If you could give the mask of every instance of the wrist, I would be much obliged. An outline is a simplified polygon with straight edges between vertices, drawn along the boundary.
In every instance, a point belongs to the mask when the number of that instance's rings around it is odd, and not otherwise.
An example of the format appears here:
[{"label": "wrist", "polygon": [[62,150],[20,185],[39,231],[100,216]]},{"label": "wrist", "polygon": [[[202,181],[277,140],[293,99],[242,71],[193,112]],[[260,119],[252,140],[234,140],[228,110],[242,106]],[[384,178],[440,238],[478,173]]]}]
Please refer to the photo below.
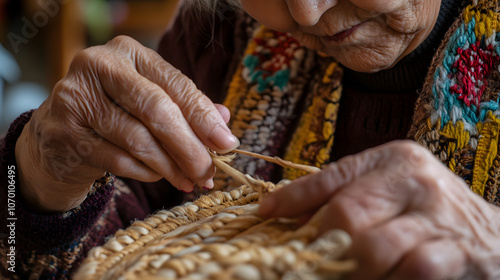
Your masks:
[{"label": "wrist", "polygon": [[[21,134],[16,143],[15,150],[15,157],[18,169],[18,179],[21,196],[25,202],[27,208],[39,212],[64,212],[72,209],[78,206],[84,201],[86,196],[92,185],[92,182],[80,184],[70,184],[58,179],[50,173],[50,167],[42,165],[42,153],[37,141],[31,133],[32,119],[25,126]],[[45,163],[50,162],[46,158]]]}]

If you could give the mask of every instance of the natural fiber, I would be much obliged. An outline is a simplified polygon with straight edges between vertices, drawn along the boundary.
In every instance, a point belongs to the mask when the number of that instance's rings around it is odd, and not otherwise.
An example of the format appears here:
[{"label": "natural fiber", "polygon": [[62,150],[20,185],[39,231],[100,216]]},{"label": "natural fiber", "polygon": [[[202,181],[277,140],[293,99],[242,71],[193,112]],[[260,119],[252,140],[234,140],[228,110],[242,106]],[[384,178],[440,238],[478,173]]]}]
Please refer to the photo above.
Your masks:
[{"label": "natural fiber", "polygon": [[[319,211],[307,224],[302,226],[294,219],[277,218],[266,220],[256,214],[259,199],[266,193],[271,192],[285,185],[287,180],[276,185],[258,180],[242,174],[224,162],[229,159],[212,154],[215,165],[237,180],[245,182],[243,186],[229,191],[216,191],[200,198],[169,210],[162,210],[143,221],[136,221],[127,229],[118,231],[105,245],[92,249],[74,278],[79,279],[249,279],[336,279],[341,273],[355,269],[356,263],[350,260],[338,260],[350,245],[350,238],[344,231],[334,230],[317,239],[318,226],[323,219],[323,210]],[[281,160],[276,160],[288,167],[302,168],[302,166],[291,164]]]}]

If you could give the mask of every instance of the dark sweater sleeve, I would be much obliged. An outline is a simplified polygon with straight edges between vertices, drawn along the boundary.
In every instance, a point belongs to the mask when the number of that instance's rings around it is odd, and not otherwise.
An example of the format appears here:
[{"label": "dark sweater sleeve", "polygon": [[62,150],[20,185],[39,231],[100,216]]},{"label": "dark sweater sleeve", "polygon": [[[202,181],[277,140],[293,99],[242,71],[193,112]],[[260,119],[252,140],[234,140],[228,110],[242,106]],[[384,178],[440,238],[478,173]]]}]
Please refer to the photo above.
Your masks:
[{"label": "dark sweater sleeve", "polygon": [[33,110],[22,115],[12,123],[8,132],[0,141],[0,219],[2,225],[0,231],[0,243],[1,261],[0,270],[1,278],[25,279],[32,278],[41,279],[66,278],[86,254],[91,247],[104,242],[104,238],[122,226],[118,216],[110,210],[110,202],[113,196],[114,186],[114,178],[109,174],[94,183],[93,190],[79,207],[67,212],[59,214],[40,214],[29,211],[23,203],[19,189],[17,176],[18,172],[15,159],[15,148],[16,142],[24,127],[31,117]]}]

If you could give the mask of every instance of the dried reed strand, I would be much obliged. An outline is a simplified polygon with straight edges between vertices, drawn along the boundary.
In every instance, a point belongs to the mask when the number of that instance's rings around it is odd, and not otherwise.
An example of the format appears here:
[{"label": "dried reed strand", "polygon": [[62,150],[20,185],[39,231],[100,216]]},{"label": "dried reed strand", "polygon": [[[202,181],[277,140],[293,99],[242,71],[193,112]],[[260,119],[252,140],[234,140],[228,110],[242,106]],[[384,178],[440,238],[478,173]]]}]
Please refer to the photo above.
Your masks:
[{"label": "dried reed strand", "polygon": [[231,155],[219,155],[214,152],[209,150],[213,162],[215,166],[240,183],[244,185],[250,186],[251,188],[260,193],[263,193],[272,191],[275,189],[275,185],[269,182],[267,182],[253,178],[247,174],[244,174],[231,166],[227,162],[231,160],[235,157]]},{"label": "dried reed strand", "polygon": [[274,157],[266,156],[259,154],[251,152],[238,149],[236,149],[232,151],[232,152],[257,158],[262,159],[269,162],[274,163],[286,168],[292,168],[305,171],[309,173],[315,173],[321,171],[321,169],[317,167],[306,165],[299,164],[284,160],[276,156]]}]

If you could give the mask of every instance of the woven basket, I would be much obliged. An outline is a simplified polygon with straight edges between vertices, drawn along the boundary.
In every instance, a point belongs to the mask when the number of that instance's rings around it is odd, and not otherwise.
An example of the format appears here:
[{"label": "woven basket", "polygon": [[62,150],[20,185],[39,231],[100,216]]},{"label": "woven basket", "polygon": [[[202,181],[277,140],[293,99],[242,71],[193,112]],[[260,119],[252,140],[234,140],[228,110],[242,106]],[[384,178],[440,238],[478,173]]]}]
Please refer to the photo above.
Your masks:
[{"label": "woven basket", "polygon": [[[320,210],[308,223],[302,226],[294,219],[278,218],[264,220],[256,214],[259,200],[264,193],[246,185],[230,191],[216,191],[170,210],[162,210],[142,221],[137,221],[125,230],[120,230],[103,246],[93,248],[75,276],[75,280],[88,279],[253,279],[338,279],[342,274],[355,268],[356,264],[351,260],[338,260],[350,246],[351,240],[345,232],[338,230],[328,232],[320,238],[316,237],[324,211]],[[276,188],[282,187],[278,184]]]}]

